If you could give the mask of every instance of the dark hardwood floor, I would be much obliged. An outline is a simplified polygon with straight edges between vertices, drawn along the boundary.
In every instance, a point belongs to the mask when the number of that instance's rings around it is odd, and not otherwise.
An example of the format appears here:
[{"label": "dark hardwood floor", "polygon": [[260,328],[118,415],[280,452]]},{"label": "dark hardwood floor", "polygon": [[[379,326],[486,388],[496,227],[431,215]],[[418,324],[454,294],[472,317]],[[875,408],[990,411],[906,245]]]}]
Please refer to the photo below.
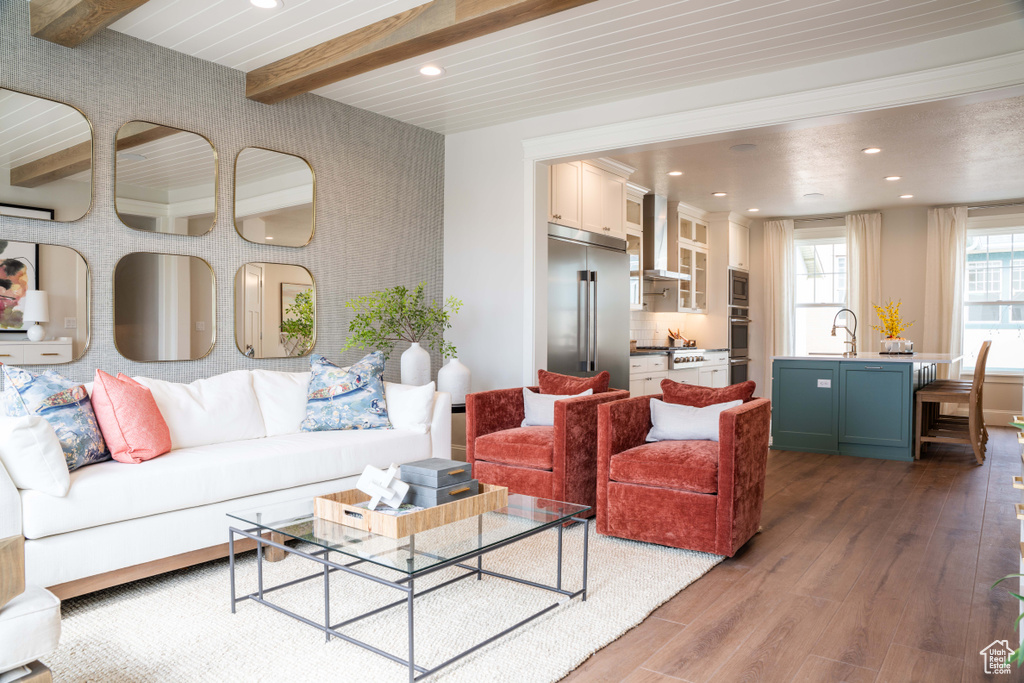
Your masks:
[{"label": "dark hardwood floor", "polygon": [[[968,447],[934,446],[916,463],[771,451],[761,532],[733,558],[729,558],[665,604],[634,629],[600,651],[562,681],[569,683],[620,681],[635,683],[770,681],[881,683],[1024,680],[1018,670],[1009,675],[985,676],[980,650],[996,639],[1016,640],[1013,623],[1020,605],[1002,586],[990,589],[996,579],[1019,570],[1020,527],[1012,505],[1022,499],[1010,479],[1021,474],[1021,457],[1014,429],[993,428],[986,463],[978,467]],[[1006,587],[1018,591],[1015,580]]]}]

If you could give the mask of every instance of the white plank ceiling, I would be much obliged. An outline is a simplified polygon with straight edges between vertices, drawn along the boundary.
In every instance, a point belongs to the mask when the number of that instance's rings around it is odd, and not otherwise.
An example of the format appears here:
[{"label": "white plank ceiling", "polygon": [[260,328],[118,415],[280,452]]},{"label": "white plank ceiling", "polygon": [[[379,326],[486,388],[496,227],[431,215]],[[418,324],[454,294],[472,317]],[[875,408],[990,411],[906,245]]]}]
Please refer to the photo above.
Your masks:
[{"label": "white plank ceiling", "polygon": [[[318,90],[317,94],[447,134],[606,102],[915,43],[1024,18],[1024,4],[1008,0],[603,0],[359,76]],[[284,8],[270,11],[253,8],[246,0],[152,0],[113,25],[114,30],[231,67],[248,71],[422,3],[418,0],[284,0]],[[427,62],[442,65],[448,73],[434,80],[419,75],[418,68]]]},{"label": "white plank ceiling", "polygon": [[92,130],[88,122],[80,112],[70,106],[8,90],[0,90],[0,168],[16,167],[55,153],[92,139]]}]

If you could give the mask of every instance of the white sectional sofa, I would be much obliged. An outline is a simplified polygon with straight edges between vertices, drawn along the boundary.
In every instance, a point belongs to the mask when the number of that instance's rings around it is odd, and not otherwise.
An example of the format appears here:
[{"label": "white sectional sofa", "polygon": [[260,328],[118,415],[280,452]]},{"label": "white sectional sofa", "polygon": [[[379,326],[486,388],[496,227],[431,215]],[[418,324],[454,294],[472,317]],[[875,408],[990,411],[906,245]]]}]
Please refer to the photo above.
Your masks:
[{"label": "white sectional sofa", "polygon": [[382,467],[433,457],[451,458],[451,399],[447,393],[435,393],[431,412],[421,409],[430,425],[382,430],[301,432],[298,425],[304,414],[308,373],[276,373],[258,370],[230,372],[189,386],[136,378],[151,388],[170,429],[173,451],[138,465],[109,461],[83,467],[71,473],[71,487],[63,498],[32,490],[19,490],[0,464],[0,537],[25,535],[26,577],[30,584],[47,586],[62,599],[224,555],[227,539],[227,512],[352,488],[366,464]]}]

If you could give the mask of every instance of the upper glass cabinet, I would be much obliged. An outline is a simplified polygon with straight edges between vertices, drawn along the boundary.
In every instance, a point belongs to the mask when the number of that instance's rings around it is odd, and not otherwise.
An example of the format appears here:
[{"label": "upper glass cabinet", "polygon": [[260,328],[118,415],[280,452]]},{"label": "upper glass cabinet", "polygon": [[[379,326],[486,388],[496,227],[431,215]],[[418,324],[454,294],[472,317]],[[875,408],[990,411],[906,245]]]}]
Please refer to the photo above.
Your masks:
[{"label": "upper glass cabinet", "polygon": [[0,88],[0,215],[66,222],[78,220],[88,213],[92,203],[93,171],[93,135],[90,123],[82,113],[73,107],[55,101]]},{"label": "upper glass cabinet", "polygon": [[302,157],[249,146],[242,150],[236,159],[235,180],[235,228],[243,238],[254,243],[278,246],[301,247],[311,242],[315,228],[315,178],[311,167]]},{"label": "upper glass cabinet", "polygon": [[134,229],[147,232],[194,236],[203,235],[214,228],[217,210],[217,155],[211,143],[202,135],[148,122],[133,121],[121,126],[116,138],[115,185],[117,213],[122,222]]}]

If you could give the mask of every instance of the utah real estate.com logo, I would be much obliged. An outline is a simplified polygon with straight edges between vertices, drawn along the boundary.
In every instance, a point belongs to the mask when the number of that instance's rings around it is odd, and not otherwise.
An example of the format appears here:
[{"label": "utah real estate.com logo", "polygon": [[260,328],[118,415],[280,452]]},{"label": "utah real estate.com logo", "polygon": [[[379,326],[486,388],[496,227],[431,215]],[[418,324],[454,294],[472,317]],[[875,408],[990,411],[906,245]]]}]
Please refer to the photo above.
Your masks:
[{"label": "utah real estate.com logo", "polygon": [[1011,665],[1009,659],[1012,651],[1007,640],[998,640],[993,642],[979,652],[984,659],[984,674],[1011,674]]}]

